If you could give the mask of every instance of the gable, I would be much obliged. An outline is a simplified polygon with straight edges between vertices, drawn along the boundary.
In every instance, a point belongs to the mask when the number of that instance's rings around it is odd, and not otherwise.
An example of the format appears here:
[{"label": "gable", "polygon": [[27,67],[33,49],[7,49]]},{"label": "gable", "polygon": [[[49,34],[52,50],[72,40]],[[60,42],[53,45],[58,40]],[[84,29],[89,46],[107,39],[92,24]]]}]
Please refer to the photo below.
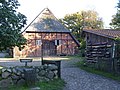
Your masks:
[{"label": "gable", "polygon": [[48,8],[46,8],[42,10],[43,11],[39,13],[41,14],[37,14],[39,15],[29,24],[25,30],[25,31],[29,31],[44,32],[71,32],[69,30],[65,28],[53,14]]}]

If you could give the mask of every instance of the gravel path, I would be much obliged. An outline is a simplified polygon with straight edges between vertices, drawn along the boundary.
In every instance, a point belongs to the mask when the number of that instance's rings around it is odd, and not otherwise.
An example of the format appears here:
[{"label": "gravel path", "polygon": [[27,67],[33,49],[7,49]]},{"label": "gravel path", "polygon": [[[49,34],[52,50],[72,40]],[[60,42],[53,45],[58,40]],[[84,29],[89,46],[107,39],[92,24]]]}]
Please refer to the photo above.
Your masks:
[{"label": "gravel path", "polygon": [[65,81],[66,82],[66,86],[65,86],[64,90],[120,90],[120,82],[115,81],[101,76],[89,73],[76,67],[74,64],[76,62],[80,60],[72,60],[70,61],[62,61],[62,77]]}]

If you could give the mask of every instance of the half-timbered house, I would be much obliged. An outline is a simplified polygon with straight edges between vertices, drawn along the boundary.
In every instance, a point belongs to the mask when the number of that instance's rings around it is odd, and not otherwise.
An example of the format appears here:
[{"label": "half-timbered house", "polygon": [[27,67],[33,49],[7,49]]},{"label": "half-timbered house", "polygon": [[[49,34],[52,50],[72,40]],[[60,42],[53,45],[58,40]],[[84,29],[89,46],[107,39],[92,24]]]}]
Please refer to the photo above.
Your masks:
[{"label": "half-timbered house", "polygon": [[23,33],[24,36],[27,40],[27,44],[24,49],[23,48],[20,52],[19,50],[16,46],[14,49],[14,57],[40,57],[42,55],[47,56],[64,55],[73,55],[77,53],[78,51],[79,43],[71,33],[68,29],[65,28],[53,14],[48,8],[44,8],[37,16],[26,28]]}]

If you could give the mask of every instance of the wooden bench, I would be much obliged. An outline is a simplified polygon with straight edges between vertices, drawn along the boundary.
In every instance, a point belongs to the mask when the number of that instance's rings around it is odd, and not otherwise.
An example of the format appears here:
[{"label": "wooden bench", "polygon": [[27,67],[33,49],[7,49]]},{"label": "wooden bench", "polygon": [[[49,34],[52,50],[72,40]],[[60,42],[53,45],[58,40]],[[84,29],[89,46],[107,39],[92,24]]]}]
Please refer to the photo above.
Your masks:
[{"label": "wooden bench", "polygon": [[22,63],[25,63],[25,66],[27,66],[27,63],[30,63],[34,60],[32,59],[20,59],[21,64]]}]

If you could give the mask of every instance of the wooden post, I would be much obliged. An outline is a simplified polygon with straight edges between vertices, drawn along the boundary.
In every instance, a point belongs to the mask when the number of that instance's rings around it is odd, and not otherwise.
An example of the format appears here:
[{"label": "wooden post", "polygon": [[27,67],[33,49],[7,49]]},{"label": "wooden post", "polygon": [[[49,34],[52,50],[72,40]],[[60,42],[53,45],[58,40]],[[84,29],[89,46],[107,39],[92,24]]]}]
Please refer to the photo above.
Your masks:
[{"label": "wooden post", "polygon": [[[58,46],[56,44],[56,55],[58,55],[59,51],[57,48]],[[57,39],[57,33],[54,34],[57,41],[58,37]],[[55,39],[54,38],[54,40],[55,40]]]},{"label": "wooden post", "polygon": [[115,41],[113,45],[113,49],[112,52],[113,50],[112,54],[112,58],[116,57],[115,56],[115,45],[116,47]]},{"label": "wooden post", "polygon": [[43,66],[43,45],[42,34],[41,35],[41,39],[42,43],[41,48],[41,62]]},{"label": "wooden post", "polygon": [[[62,43],[61,46],[61,55],[63,53],[62,50]],[[61,34],[61,43],[62,41],[62,32]]]},{"label": "wooden post", "polygon": [[67,57],[68,55],[68,48],[69,50],[68,45],[68,33],[67,36]]},{"label": "wooden post", "polygon": [[[37,36],[36,38],[36,32],[35,35],[35,48],[37,47],[36,43],[37,39],[36,40]],[[37,49],[35,49],[35,55],[36,57],[37,55]]]}]

